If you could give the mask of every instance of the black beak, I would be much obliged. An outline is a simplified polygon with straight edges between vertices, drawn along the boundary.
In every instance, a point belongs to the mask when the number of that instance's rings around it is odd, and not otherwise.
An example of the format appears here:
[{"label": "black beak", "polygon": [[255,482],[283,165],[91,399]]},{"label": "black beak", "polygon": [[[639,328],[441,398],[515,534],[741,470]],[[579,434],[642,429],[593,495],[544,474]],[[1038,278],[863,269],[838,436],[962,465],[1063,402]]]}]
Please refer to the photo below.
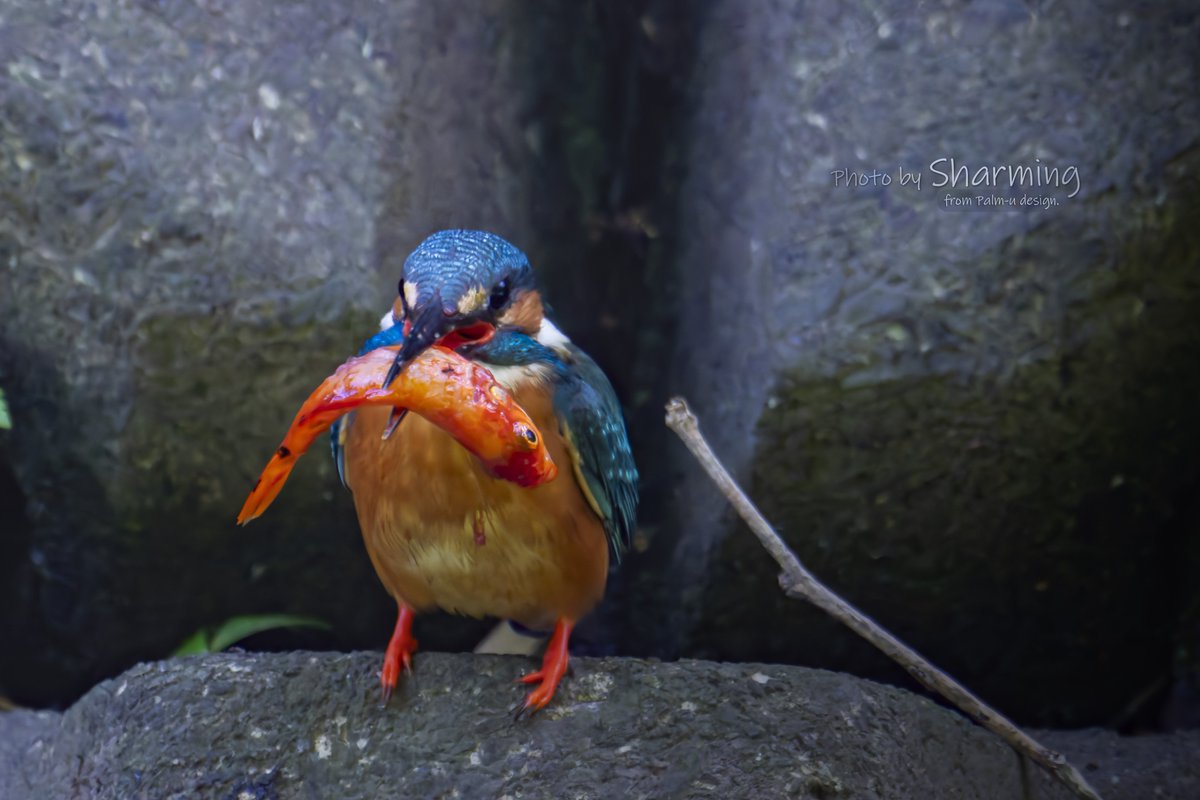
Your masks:
[{"label": "black beak", "polygon": [[413,359],[448,332],[452,325],[452,318],[446,316],[443,312],[440,298],[435,297],[433,302],[429,303],[412,315],[412,321],[401,348],[387,374],[382,387],[387,388],[405,366]]}]

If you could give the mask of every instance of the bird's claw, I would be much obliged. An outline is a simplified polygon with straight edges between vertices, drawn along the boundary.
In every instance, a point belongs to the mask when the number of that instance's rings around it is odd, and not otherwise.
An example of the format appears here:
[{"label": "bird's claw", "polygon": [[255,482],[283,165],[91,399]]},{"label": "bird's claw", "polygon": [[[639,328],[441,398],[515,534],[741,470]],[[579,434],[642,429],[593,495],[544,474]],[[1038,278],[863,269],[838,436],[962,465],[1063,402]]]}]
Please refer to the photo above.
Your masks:
[{"label": "bird's claw", "polygon": [[557,687],[557,681],[546,682],[546,670],[543,668],[517,678],[513,683],[527,685],[540,683],[540,686],[529,693],[521,704],[516,707],[513,721],[518,721],[526,716],[531,717],[548,705]]},{"label": "bird's claw", "polygon": [[522,676],[516,679],[514,683],[524,684],[526,685],[540,682],[544,680],[545,676],[544,669],[540,669]]},{"label": "bird's claw", "polygon": [[555,630],[544,656],[541,668],[518,678],[516,682],[527,685],[538,683],[537,687],[528,694],[523,704],[517,709],[514,719],[518,720],[526,715],[532,716],[549,704],[568,668],[569,659],[567,645],[573,623],[561,618],[556,624]]},{"label": "bird's claw", "polygon": [[[514,716],[514,721],[518,721],[526,716],[532,717],[548,705],[553,697],[557,686],[557,682],[543,681],[542,685],[530,692],[518,707]],[[539,673],[533,673],[522,678],[519,682],[529,684],[540,678]]]},{"label": "bird's claw", "polygon": [[383,705],[386,706],[399,682],[401,670],[409,676],[413,674],[412,655],[418,645],[415,639],[409,639],[407,643],[395,648],[389,646],[381,673],[381,682],[383,697]]},{"label": "bird's claw", "polygon": [[418,643],[411,633],[413,612],[409,608],[402,606],[398,616],[396,627],[388,645],[380,675],[382,694],[382,705],[386,707],[399,681],[401,670],[411,675],[413,671],[412,662]]}]

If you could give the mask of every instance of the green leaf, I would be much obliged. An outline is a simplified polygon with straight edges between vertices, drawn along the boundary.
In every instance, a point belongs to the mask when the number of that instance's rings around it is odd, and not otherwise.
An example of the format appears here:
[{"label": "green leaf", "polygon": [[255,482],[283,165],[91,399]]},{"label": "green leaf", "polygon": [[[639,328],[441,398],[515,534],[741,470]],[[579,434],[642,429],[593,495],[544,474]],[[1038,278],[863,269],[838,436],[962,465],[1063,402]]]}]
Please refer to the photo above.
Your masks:
[{"label": "green leaf", "polygon": [[178,657],[195,654],[219,652],[252,635],[266,631],[281,628],[310,628],[326,630],[332,626],[322,620],[299,615],[275,614],[273,615],[247,615],[230,618],[215,628],[203,628],[192,635],[174,651],[173,656]]},{"label": "green leaf", "polygon": [[252,635],[277,628],[303,628],[330,629],[329,624],[319,619],[297,615],[279,614],[275,615],[253,615],[233,617],[222,624],[213,632],[210,644],[211,652],[217,652],[223,650]]},{"label": "green leaf", "polygon": [[207,629],[201,629],[195,633],[186,640],[173,652],[172,657],[178,657],[211,652],[209,638]]},{"label": "green leaf", "polygon": [[12,425],[4,395],[3,390],[0,388],[0,429],[11,429]]}]

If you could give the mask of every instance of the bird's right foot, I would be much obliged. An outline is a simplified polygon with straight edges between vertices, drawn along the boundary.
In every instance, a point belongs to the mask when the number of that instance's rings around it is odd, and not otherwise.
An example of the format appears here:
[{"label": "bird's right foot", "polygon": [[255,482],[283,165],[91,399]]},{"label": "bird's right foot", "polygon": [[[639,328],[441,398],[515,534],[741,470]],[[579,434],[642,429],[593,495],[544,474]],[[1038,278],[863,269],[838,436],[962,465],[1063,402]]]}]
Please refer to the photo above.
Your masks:
[{"label": "bird's right foot", "polygon": [[410,674],[412,673],[412,656],[416,650],[419,642],[412,636],[412,625],[414,614],[411,608],[401,604],[399,610],[395,628],[387,648],[381,673],[382,705],[386,706],[398,684],[401,669]]}]

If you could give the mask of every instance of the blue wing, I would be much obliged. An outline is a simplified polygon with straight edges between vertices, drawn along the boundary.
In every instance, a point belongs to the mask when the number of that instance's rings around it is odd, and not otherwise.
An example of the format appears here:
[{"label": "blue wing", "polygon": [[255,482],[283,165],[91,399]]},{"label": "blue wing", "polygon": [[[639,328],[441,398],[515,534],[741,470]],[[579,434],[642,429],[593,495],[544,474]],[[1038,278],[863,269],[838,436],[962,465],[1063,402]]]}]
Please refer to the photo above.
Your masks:
[{"label": "blue wing", "polygon": [[565,361],[566,369],[556,388],[554,403],[563,437],[572,455],[576,476],[594,509],[603,521],[616,563],[631,545],[635,524],[638,476],[621,408],[611,385],[599,367],[585,353],[572,346]]}]

